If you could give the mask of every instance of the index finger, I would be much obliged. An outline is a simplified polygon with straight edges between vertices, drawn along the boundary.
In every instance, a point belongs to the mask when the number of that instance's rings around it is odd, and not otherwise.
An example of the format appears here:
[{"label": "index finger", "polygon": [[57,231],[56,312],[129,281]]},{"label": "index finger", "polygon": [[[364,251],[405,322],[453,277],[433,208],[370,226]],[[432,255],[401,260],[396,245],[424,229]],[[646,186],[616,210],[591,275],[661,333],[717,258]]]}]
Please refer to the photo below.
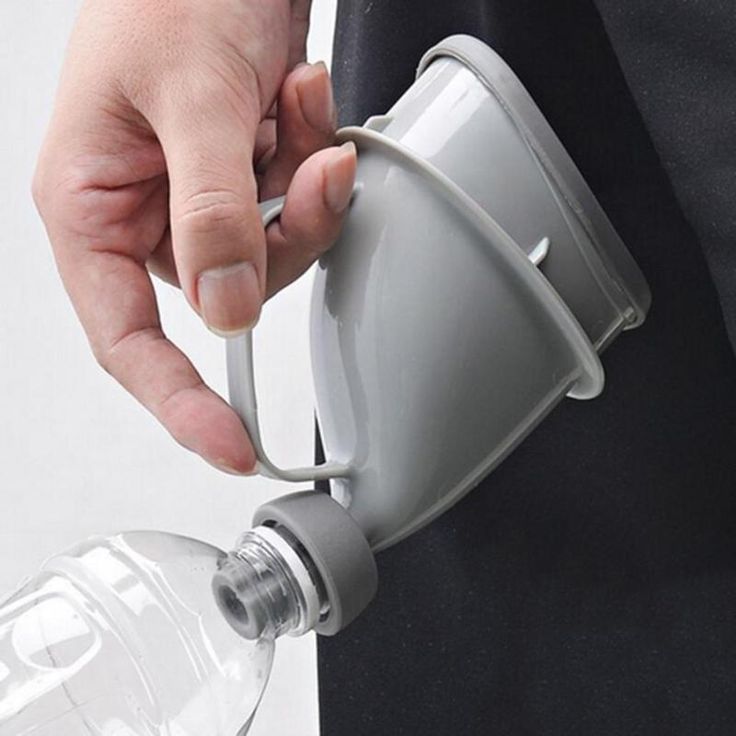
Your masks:
[{"label": "index finger", "polygon": [[152,283],[144,267],[126,256],[112,252],[87,251],[78,258],[73,273],[67,273],[65,280],[73,302],[99,363],[158,419],[178,442],[221,469],[236,473],[253,472],[255,456],[246,432],[239,418],[224,400],[207,387],[190,361],[162,332]]}]

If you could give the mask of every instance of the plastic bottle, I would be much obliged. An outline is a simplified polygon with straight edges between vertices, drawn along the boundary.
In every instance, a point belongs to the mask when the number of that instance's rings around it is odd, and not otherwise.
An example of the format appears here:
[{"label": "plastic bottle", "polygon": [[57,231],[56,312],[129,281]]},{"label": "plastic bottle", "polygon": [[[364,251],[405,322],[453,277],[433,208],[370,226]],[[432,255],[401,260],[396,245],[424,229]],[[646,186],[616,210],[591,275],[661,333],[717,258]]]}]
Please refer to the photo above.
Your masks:
[{"label": "plastic bottle", "polygon": [[378,587],[374,556],[363,533],[347,511],[327,494],[304,490],[275,499],[256,510],[253,529],[243,534],[229,554],[201,541],[162,532],[130,532],[107,538],[94,538],[44,563],[41,572],[0,606],[0,736],[245,736],[269,678],[276,638],[284,634],[299,635],[311,630],[329,636],[345,628],[369,603]]},{"label": "plastic bottle", "polygon": [[243,736],[248,730],[269,675],[277,635],[302,633],[314,627],[324,603],[307,565],[287,540],[286,532],[266,527],[246,533],[230,555],[201,541],[159,532],[132,532],[104,539],[98,537],[46,562],[39,576],[25,585],[0,607],[0,736]]}]

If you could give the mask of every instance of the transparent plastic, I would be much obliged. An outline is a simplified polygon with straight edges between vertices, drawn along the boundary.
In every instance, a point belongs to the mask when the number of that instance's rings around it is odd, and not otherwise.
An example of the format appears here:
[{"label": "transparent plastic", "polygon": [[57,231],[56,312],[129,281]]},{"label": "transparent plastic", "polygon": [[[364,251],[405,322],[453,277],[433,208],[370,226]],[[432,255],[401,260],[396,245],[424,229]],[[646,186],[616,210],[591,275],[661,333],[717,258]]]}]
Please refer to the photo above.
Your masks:
[{"label": "transparent plastic", "polygon": [[[203,542],[160,532],[132,532],[105,539],[95,538],[47,562],[38,576],[9,598],[0,609],[0,736],[242,736],[247,732],[269,677],[276,636],[298,625],[304,614],[287,581],[278,601],[273,602],[261,588],[264,579],[273,587],[272,560],[254,544],[251,551],[228,554]],[[257,638],[245,638],[224,616],[212,584],[222,567],[230,570],[240,559],[240,589],[250,589],[250,599],[264,598]]]}]

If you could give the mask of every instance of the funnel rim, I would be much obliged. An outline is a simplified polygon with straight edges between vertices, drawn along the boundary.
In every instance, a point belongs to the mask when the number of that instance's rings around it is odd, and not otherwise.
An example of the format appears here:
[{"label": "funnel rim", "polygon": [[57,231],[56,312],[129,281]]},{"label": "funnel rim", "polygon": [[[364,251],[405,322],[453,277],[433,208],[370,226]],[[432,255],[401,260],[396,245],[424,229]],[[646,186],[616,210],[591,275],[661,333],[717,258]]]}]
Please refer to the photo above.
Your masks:
[{"label": "funnel rim", "polygon": [[613,287],[623,296],[629,307],[622,311],[625,330],[636,328],[644,322],[651,304],[651,294],[645,277],[566,149],[519,78],[498,53],[477,38],[466,34],[456,34],[446,38],[425,52],[417,66],[416,77],[421,76],[433,61],[443,57],[454,59],[471,70],[504,109],[544,170],[557,187],[588,236],[603,269]]}]

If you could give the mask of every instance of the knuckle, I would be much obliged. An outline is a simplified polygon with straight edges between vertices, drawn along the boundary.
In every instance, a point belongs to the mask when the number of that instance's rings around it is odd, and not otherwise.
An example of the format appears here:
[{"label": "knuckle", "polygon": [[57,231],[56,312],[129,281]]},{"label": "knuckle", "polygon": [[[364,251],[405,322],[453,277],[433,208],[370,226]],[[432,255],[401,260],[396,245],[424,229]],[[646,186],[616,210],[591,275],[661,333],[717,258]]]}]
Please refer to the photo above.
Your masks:
[{"label": "knuckle", "polygon": [[109,340],[97,339],[90,339],[90,344],[94,358],[100,367],[111,376],[116,377],[121,363],[126,362],[127,356],[135,355],[141,343],[164,338],[159,327],[151,326],[132,330],[122,335]]},{"label": "knuckle", "polygon": [[76,165],[72,162],[62,162],[55,156],[42,154],[39,158],[32,178],[30,190],[33,201],[42,218],[46,221],[58,219],[59,215],[63,220],[82,219],[84,212],[85,198],[80,195],[92,189],[92,183],[84,174],[84,168]]},{"label": "knuckle", "polygon": [[99,350],[93,350],[93,355],[99,367],[106,373],[112,376],[114,372],[113,367],[113,363],[109,353]]},{"label": "knuckle", "polygon": [[108,344],[104,344],[91,340],[90,345],[94,359],[100,367],[108,374],[114,377],[115,371],[116,358],[120,347],[125,345],[126,340],[119,340]]},{"label": "knuckle", "polygon": [[99,367],[109,375],[114,375],[115,353],[113,346],[104,346],[91,343],[91,348],[93,356]]},{"label": "knuckle", "polygon": [[198,192],[189,196],[181,203],[177,216],[179,223],[193,232],[204,233],[218,230],[224,227],[240,224],[244,219],[245,209],[243,197],[232,190],[224,189],[212,189]]}]

